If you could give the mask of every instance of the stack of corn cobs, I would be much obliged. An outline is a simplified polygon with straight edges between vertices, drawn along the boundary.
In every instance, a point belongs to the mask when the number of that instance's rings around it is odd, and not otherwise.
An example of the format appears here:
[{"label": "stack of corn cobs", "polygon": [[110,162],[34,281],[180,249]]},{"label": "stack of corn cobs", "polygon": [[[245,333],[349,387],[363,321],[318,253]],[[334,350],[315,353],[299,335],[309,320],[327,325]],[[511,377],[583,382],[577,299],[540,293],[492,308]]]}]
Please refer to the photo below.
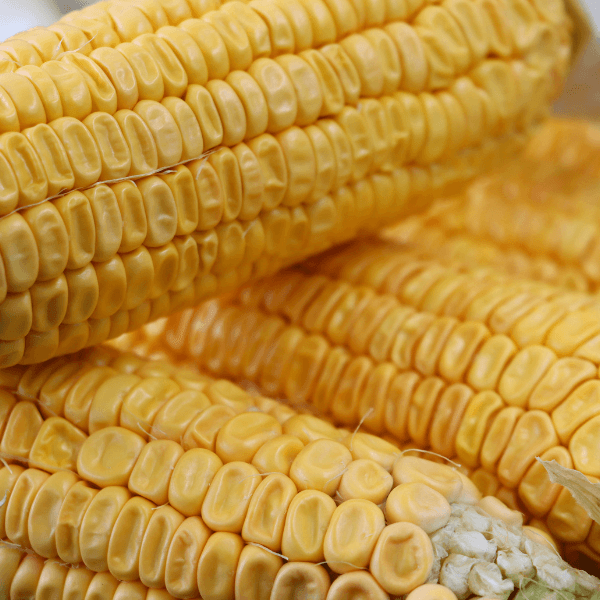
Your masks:
[{"label": "stack of corn cobs", "polygon": [[[600,479],[600,209],[595,205],[600,179],[600,133],[588,123],[543,122],[570,66],[572,25],[561,0],[110,0],[68,14],[56,24],[18,34],[0,45],[0,598],[15,600],[336,600],[599,599],[600,581],[590,574],[600,562],[600,528],[566,489],[551,481],[537,456]],[[485,175],[519,152],[519,163]]]}]

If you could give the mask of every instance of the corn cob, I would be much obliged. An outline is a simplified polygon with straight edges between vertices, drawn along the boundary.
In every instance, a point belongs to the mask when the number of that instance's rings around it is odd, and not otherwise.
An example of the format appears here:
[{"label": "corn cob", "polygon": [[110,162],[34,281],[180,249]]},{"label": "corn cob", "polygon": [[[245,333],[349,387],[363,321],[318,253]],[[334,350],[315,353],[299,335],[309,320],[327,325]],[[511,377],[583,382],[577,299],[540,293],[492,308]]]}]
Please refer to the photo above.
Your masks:
[{"label": "corn cob", "polygon": [[[312,562],[288,561],[252,542],[247,543],[236,533],[203,531],[199,517],[182,518],[175,532],[166,530],[168,545],[165,572],[166,577],[176,574],[178,579],[171,589],[148,588],[140,581],[120,581],[108,572],[96,572],[84,566],[71,566],[28,552],[5,540],[0,540],[0,569],[5,576],[0,586],[0,597],[13,600],[28,594],[44,597],[79,597],[91,600],[166,600],[185,597],[188,590],[204,589],[204,598],[221,597],[212,595],[210,579],[203,572],[207,564],[221,577],[216,595],[224,593],[235,600],[289,600],[359,600],[366,597],[376,600],[390,600],[389,596],[369,571],[338,569],[330,572]],[[364,523],[351,534],[367,534],[370,526],[379,525],[380,533],[369,569],[383,579],[378,567],[394,562],[390,556],[382,555],[382,551],[413,552],[420,559],[422,554],[434,554],[436,563],[414,566],[407,559],[402,574],[407,580],[426,568],[438,573],[432,579],[446,582],[417,585],[407,596],[407,600],[455,600],[463,598],[480,599],[480,594],[505,594],[513,590],[536,593],[552,584],[558,592],[576,591],[578,598],[598,598],[593,594],[599,580],[570,568],[546,547],[544,537],[533,528],[521,528],[503,520],[512,516],[506,507],[480,508],[456,502],[450,503],[436,490],[441,482],[431,479],[431,486],[419,483],[402,483],[393,489],[404,496],[403,503],[413,503],[429,495],[447,514],[441,521],[447,524],[428,537],[423,528],[432,522],[430,516],[414,518],[420,525],[407,521],[395,521],[388,525]],[[362,517],[383,514],[379,508],[365,501],[355,500],[342,503],[334,511],[325,535],[324,552],[332,553],[339,549],[339,528],[358,513]],[[483,540],[482,530],[491,540],[484,549],[488,557],[474,558],[460,553],[460,537]],[[126,533],[122,516],[139,517],[141,502],[139,497],[132,497],[122,508],[111,535],[116,540]],[[452,528],[458,544],[449,543]],[[497,554],[496,562],[487,562],[491,553]],[[336,565],[335,555],[327,561]]]},{"label": "corn cob", "polygon": [[[482,139],[486,133],[465,122],[461,111],[476,111],[473,93],[483,98],[472,84],[491,92],[499,77],[516,86],[513,93],[533,93],[526,87],[540,79],[558,57],[552,54],[565,27],[558,10],[553,30],[533,13],[527,14],[528,45],[513,41],[527,66],[512,62],[513,74],[485,56],[508,55],[492,41],[494,25],[509,36],[521,34],[519,19],[508,11],[504,22],[491,24],[502,6],[453,1],[438,9],[426,8],[413,19],[424,41],[416,40],[420,74],[414,77],[407,71],[401,86],[400,63],[406,64],[406,25],[402,26],[402,10],[381,7],[385,32],[347,24],[353,12],[349,5],[345,14],[337,10],[339,36],[327,8],[322,5],[334,36],[331,40],[315,39],[309,23],[296,12],[289,22],[308,30],[286,49],[273,44],[280,37],[271,32],[272,46],[265,24],[280,10],[275,2],[228,5],[199,19],[185,20],[182,25],[162,28],[155,34],[143,34],[113,51],[104,46],[90,56],[69,50],[61,59],[34,64],[18,75],[5,74],[4,131],[18,131],[49,122],[61,140],[47,128],[31,129],[31,135],[55,150],[73,140],[86,147],[85,162],[93,163],[85,172],[66,175],[54,178],[53,192],[85,186],[96,181],[141,174],[158,167],[167,167],[184,142],[183,160],[189,159],[192,147],[198,151],[198,138],[205,137],[205,151],[217,134],[200,118],[201,135],[189,106],[198,117],[224,118],[224,142],[253,137],[254,130],[276,132],[292,124],[310,124],[316,117],[338,114],[345,104],[356,104],[360,96],[374,97],[394,93],[397,89],[420,92],[445,88],[453,84],[456,98],[419,96],[422,106],[406,105],[420,123],[435,116],[439,131],[431,132],[432,140],[420,150],[421,140],[410,142],[425,164],[443,155],[443,149],[454,150]],[[427,63],[427,40],[442,23],[469,49],[459,47],[463,69],[452,75],[435,73],[441,66]],[[28,166],[41,172],[29,197],[14,199],[7,193],[3,212],[44,199],[44,174],[21,138],[9,135],[10,144],[27,154]],[[247,35],[237,19],[248,11],[253,15],[250,34],[262,25],[267,46],[253,52]],[[286,74],[299,80],[292,92],[288,81],[282,87],[285,98],[274,96],[272,77],[285,81]],[[152,161],[150,147],[136,160],[133,144],[153,146],[152,136],[157,141],[159,161]],[[508,120],[500,108],[497,116],[487,115],[489,134],[498,118]],[[294,50],[302,60],[280,57],[276,66],[270,59]],[[94,139],[80,126],[61,117],[84,120]],[[297,108],[272,106],[285,100],[293,106],[298,95]],[[469,77],[455,85],[452,79],[464,71]],[[8,156],[19,176],[18,155]],[[545,37],[552,41],[552,48],[540,48]],[[498,112],[487,102],[484,112]],[[468,20],[481,22],[477,32]],[[200,93],[210,78],[209,93]],[[139,117],[122,112],[133,108]],[[209,65],[198,73],[198,62]],[[168,96],[166,107],[156,104]],[[18,96],[19,110],[11,107]],[[243,127],[245,109],[249,127]],[[268,108],[268,120],[261,118]],[[236,47],[231,38],[240,38]],[[23,65],[33,61],[23,57]],[[563,42],[562,54],[569,49]],[[109,115],[118,114],[116,123]]]},{"label": "corn cob", "polygon": [[[299,414],[268,398],[252,397],[229,382],[212,408],[214,379],[105,349],[78,354],[78,369],[89,369],[81,378],[65,376],[65,359],[56,359],[39,366],[3,370],[4,401],[2,441],[35,429],[35,423],[12,418],[21,405],[36,404],[43,413],[54,414],[49,397],[52,392],[67,400],[64,410],[42,422],[63,421],[85,442],[55,434],[40,464],[23,454],[17,457],[0,448],[3,456],[10,460],[0,471],[0,491],[6,499],[0,508],[0,568],[4,575],[4,598],[20,598],[25,593],[51,597],[77,593],[86,598],[193,598],[357,600],[366,596],[382,600],[411,592],[411,600],[433,597],[448,600],[548,585],[580,592],[582,598],[592,597],[597,582],[568,568],[555,554],[529,538],[545,541],[543,531],[521,527],[523,517],[492,498],[484,498],[462,473],[450,467],[402,454],[394,445],[366,433],[344,431],[314,417]],[[76,426],[72,398],[78,397],[81,408],[91,404],[89,424],[95,411],[109,419],[87,437],[86,428]],[[230,411],[218,424],[211,418],[212,436],[196,424],[194,436],[183,435],[182,415],[198,424],[206,412],[216,407]],[[205,403],[184,409],[167,390],[167,381],[205,398]],[[134,394],[138,399],[137,424],[110,425],[117,397],[123,399],[120,414],[129,414]],[[53,464],[58,448],[78,454],[76,465]],[[109,378],[88,390],[90,373],[104,369]],[[467,548],[471,539],[484,540],[484,548]],[[222,403],[235,401],[238,413]]]},{"label": "corn cob", "polygon": [[[93,345],[415,211],[445,186],[468,178],[491,164],[501,150],[511,154],[545,113],[568,65],[569,41],[564,13],[560,4],[551,15],[516,0],[444,0],[438,7],[415,2],[229,2],[222,5],[183,2],[99,3],[72,18],[88,20],[88,34],[74,24],[38,29],[0,46],[22,69],[0,75],[0,366],[25,365]],[[76,51],[84,37],[90,34],[91,22],[105,23],[89,53]],[[54,35],[64,37],[63,57],[48,54]]]},{"label": "corn cob", "polygon": [[317,258],[243,290],[230,298],[211,302],[166,320],[151,332],[135,334],[120,343],[141,352],[168,351],[174,360],[191,359],[214,374],[253,382],[269,395],[282,395],[293,402],[307,403],[351,428],[361,422],[369,431],[412,442],[446,456],[457,455],[460,462],[480,471],[479,482],[510,505],[545,521],[555,538],[599,560],[598,527],[566,491],[551,483],[535,456],[579,469],[593,480],[600,476],[596,445],[600,406],[597,400],[600,328],[596,298],[586,294],[570,293],[540,282],[511,279],[486,271],[472,275],[431,261],[419,261],[393,243],[362,243]]}]

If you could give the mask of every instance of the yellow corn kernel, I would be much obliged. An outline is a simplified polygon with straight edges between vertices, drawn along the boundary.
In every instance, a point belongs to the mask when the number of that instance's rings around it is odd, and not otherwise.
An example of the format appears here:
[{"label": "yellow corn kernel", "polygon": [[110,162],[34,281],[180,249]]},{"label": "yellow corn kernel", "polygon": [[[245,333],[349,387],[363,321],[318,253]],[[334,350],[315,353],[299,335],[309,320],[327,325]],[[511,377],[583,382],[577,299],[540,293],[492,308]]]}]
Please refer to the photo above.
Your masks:
[{"label": "yellow corn kernel", "polygon": [[[94,483],[101,485],[122,485],[127,483],[137,460],[145,444],[141,437],[128,430],[113,427],[100,430],[88,438],[87,443],[82,446],[78,459],[78,472]],[[112,454],[118,458],[118,464],[113,467]]]},{"label": "yellow corn kernel", "polygon": [[184,452],[181,446],[169,440],[157,440],[149,443],[144,447],[129,478],[128,486],[131,491],[152,501],[158,505],[166,504],[168,497],[168,490],[172,471]]},{"label": "yellow corn kernel", "polygon": [[309,594],[313,594],[322,597],[326,595],[329,588],[329,579],[325,570],[322,566],[301,562],[289,562],[280,569],[274,582],[272,594],[286,600],[293,598],[298,588],[307,590]]},{"label": "yellow corn kernel", "polygon": [[214,450],[217,435],[221,427],[235,415],[235,411],[226,406],[211,406],[194,418],[184,433],[183,442],[184,447],[189,448],[204,448]]},{"label": "yellow corn kernel", "polygon": [[181,596],[195,595],[199,593],[195,566],[198,561],[211,532],[198,517],[190,517],[182,522],[175,533],[169,549],[165,569],[165,586],[168,592],[176,597]]},{"label": "yellow corn kernel", "polygon": [[245,541],[259,544],[277,552],[281,547],[287,509],[297,493],[297,489],[291,480],[283,474],[273,473],[262,480],[255,491],[248,509],[241,534]]},{"label": "yellow corn kernel", "polygon": [[188,33],[193,39],[198,46],[207,64],[208,75],[208,79],[220,79],[225,77],[230,70],[229,55],[224,41],[215,28],[208,21],[195,19],[184,21],[181,25],[181,29]]},{"label": "yellow corn kernel", "polygon": [[242,551],[237,567],[235,582],[235,595],[241,598],[244,594],[251,600],[258,600],[262,597],[268,597],[272,590],[278,572],[283,564],[283,560],[279,557],[259,547],[247,545]]},{"label": "yellow corn kernel", "polygon": [[219,431],[216,441],[216,452],[225,462],[238,461],[251,462],[257,450],[269,440],[281,434],[281,427],[277,421],[269,415],[265,415],[249,413],[244,413],[231,420]]},{"label": "yellow corn kernel", "polygon": [[353,499],[342,503],[334,512],[328,527],[324,542],[324,551],[325,559],[332,570],[337,573],[343,573],[360,568],[366,568],[378,538],[385,526],[385,522],[382,511],[371,502],[365,500]]},{"label": "yellow corn kernel", "polygon": [[352,462],[342,477],[337,492],[343,501],[351,499],[361,499],[368,500],[378,505],[382,503],[387,497],[393,485],[393,480],[389,473],[379,465],[373,461],[366,459],[357,459]]},{"label": "yellow corn kernel", "polygon": [[445,526],[450,518],[451,510],[449,503],[444,496],[421,483],[404,483],[394,488],[388,497],[385,509],[388,523],[407,522],[420,526],[426,533],[431,533]]},{"label": "yellow corn kernel", "polygon": [[[44,566],[38,582],[37,591],[41,594],[52,595],[56,595],[60,593],[65,585],[68,574],[68,568],[56,561],[49,561]],[[103,577],[104,581],[101,583],[107,584],[112,579],[115,585],[117,580],[109,576],[109,578]],[[111,589],[107,585],[107,589]]]},{"label": "yellow corn kernel", "polygon": [[393,472],[394,482],[397,485],[408,483],[422,483],[437,491],[450,502],[459,497],[462,491],[463,485],[461,479],[456,471],[446,465],[439,465],[419,458],[403,456],[396,461]]},{"label": "yellow corn kernel", "polygon": [[274,437],[262,445],[254,455],[251,463],[261,472],[268,473],[274,470],[283,473],[287,475],[294,460],[304,446],[300,440],[292,435],[286,434]]},{"label": "yellow corn kernel", "polygon": [[10,585],[10,593],[16,595],[35,595],[45,561],[39,557],[35,556],[26,556],[21,562],[16,571]]},{"label": "yellow corn kernel", "polygon": [[199,513],[210,484],[218,471],[222,467],[222,463],[218,457],[209,451],[197,448],[186,452],[176,465],[170,482],[168,495],[170,504],[184,514],[190,516]]},{"label": "yellow corn kernel", "polygon": [[232,597],[234,593],[234,586],[236,567],[244,546],[243,541],[239,535],[233,533],[219,532],[212,535],[208,540],[200,557],[198,568],[198,586],[201,596],[208,597]]},{"label": "yellow corn kernel", "polygon": [[241,531],[248,508],[250,499],[254,491],[260,483],[260,477],[257,470],[249,464],[237,461],[226,464],[218,471],[213,480],[202,505],[202,517],[204,521],[212,530],[236,533]]},{"label": "yellow corn kernel", "polygon": [[[352,460],[352,455],[341,443],[330,440],[316,440],[307,445],[295,458],[290,469],[290,477],[299,489],[317,489],[331,496],[335,495],[341,477],[346,467]],[[315,468],[317,456],[321,457],[319,467]]]},{"label": "yellow corn kernel", "polygon": [[28,516],[36,495],[49,477],[48,473],[35,469],[28,469],[20,474],[14,485],[6,510],[5,523],[6,536],[12,542],[21,546],[30,547],[28,520]]},{"label": "yellow corn kernel", "polygon": [[[291,560],[299,560],[309,562],[318,562],[324,560],[324,537],[336,507],[335,503],[327,494],[314,490],[308,489],[300,492],[294,497],[287,511],[281,546],[282,552]],[[309,522],[317,525],[314,529],[308,530]]]},{"label": "yellow corn kernel", "polygon": [[[433,560],[433,552],[430,539],[422,529],[411,523],[404,522],[386,526],[380,535],[371,558],[371,569],[375,578],[385,590],[394,594],[401,594],[412,590],[425,582]],[[399,554],[404,560],[396,561]]]}]

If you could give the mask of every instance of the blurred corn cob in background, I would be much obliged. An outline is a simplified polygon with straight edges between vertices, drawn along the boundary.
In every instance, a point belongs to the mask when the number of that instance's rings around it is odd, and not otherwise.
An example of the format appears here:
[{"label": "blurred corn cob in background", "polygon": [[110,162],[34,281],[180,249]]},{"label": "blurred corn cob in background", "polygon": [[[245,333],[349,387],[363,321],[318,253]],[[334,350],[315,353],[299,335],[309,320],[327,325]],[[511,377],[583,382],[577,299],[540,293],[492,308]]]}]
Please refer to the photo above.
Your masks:
[{"label": "blurred corn cob in background", "polygon": [[410,248],[423,257],[435,258],[449,264],[481,266],[515,275],[549,282],[570,289],[595,293],[600,291],[600,210],[597,202],[600,192],[600,128],[595,124],[582,121],[549,120],[529,143],[521,159],[491,176],[478,179],[466,192],[438,203],[422,214],[405,220],[397,227],[385,232],[384,237]]},{"label": "blurred corn cob in background", "polygon": [[385,600],[407,594],[410,600],[506,596],[521,589],[524,597],[549,587],[582,598],[597,598],[598,580],[570,568],[555,552],[552,539],[543,529],[522,525],[522,517],[492,497],[483,498],[471,481],[453,467],[401,453],[397,446],[366,433],[339,429],[322,420],[295,411],[266,397],[252,396],[231,383],[115,351],[102,349],[80,352],[69,361],[58,357],[43,365],[3,370],[0,403],[0,493],[5,498],[0,508],[0,598],[41,597],[166,600],[170,598],[231,598],[235,600]]},{"label": "blurred corn cob in background", "polygon": [[[119,346],[184,362],[193,361],[213,374],[251,382],[265,393],[310,406],[348,428],[360,424],[369,431],[453,458],[475,470],[473,477],[482,490],[543,521],[573,559],[580,553],[600,562],[600,528],[566,490],[551,482],[536,457],[580,470],[593,481],[600,477],[600,378],[600,303],[594,295],[514,275],[520,271],[496,254],[476,251],[480,241],[453,243],[449,231],[464,239],[460,226],[478,231],[510,231],[514,212],[537,201],[530,190],[552,190],[560,158],[553,163],[544,161],[528,186],[520,169],[510,178],[505,171],[476,184],[463,208],[457,201],[414,218],[390,232],[331,251],[231,295],[177,315],[118,340]],[[598,210],[587,203],[598,186],[584,187],[586,172],[591,178],[598,153],[583,162],[565,146],[563,170],[582,180],[566,180],[545,202],[546,212],[554,219],[553,210],[573,211],[587,238],[574,226],[557,246],[572,254],[572,243],[595,247],[600,241],[589,218],[579,218]],[[589,140],[579,136],[570,149],[595,145],[594,130],[578,124],[553,123],[543,132],[537,150],[541,156],[554,152],[552,141],[574,132],[589,131]],[[481,190],[494,190],[493,185],[527,191],[503,207],[498,192],[485,195]],[[473,212],[488,197],[490,209]],[[498,218],[504,208],[508,217]],[[550,255],[550,245],[541,248]]]},{"label": "blurred corn cob in background", "polygon": [[446,0],[442,3],[342,0],[258,0],[228,3],[141,0],[134,2],[102,2],[66,16],[52,27],[32,29],[0,44],[0,266],[0,366],[34,363],[96,344],[329,247],[421,209],[449,185],[463,181],[518,150],[559,91],[570,61],[570,24],[562,4],[516,0]]}]

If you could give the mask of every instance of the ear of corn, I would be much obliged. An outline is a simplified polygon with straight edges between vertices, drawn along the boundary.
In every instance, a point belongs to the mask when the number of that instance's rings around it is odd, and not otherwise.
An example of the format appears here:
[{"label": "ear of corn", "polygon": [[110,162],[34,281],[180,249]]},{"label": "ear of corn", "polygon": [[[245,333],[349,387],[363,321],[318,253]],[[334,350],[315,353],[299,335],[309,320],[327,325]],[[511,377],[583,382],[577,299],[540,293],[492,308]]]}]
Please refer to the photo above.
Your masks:
[{"label": "ear of corn", "polygon": [[[484,498],[464,475],[450,466],[403,454],[397,446],[366,433],[346,431],[264,397],[250,395],[231,383],[107,349],[77,354],[75,363],[56,358],[43,365],[3,370],[3,395],[2,443],[20,434],[34,442],[18,457],[2,444],[4,466],[0,471],[0,491],[6,499],[0,508],[0,565],[4,598],[17,599],[28,593],[37,597],[132,598],[192,598],[357,600],[367,597],[383,600],[403,594],[411,600],[430,599],[455,600],[476,594],[492,596],[527,587],[518,577],[525,575],[531,585],[576,590],[581,598],[591,598],[598,581],[569,568],[556,554],[542,530],[522,527],[522,517],[494,498]],[[41,424],[18,417],[22,406],[39,413]],[[107,421],[92,428],[93,414],[104,413]],[[56,462],[70,454],[72,461]],[[117,425],[109,415],[121,416]],[[62,407],[53,402],[68,398]],[[38,443],[52,438],[51,446]]]},{"label": "ear of corn", "polygon": [[423,208],[435,194],[474,175],[517,148],[545,113],[568,66],[568,20],[560,5],[550,20],[546,13],[514,0],[424,2],[346,2],[254,0],[250,2],[154,1],[133,2],[103,2],[69,15],[50,28],[36,28],[0,45],[0,292],[0,323],[11,322],[0,329],[0,365],[29,364],[89,347],[310,255]]},{"label": "ear of corn", "polygon": [[229,299],[213,301],[165,321],[157,329],[122,342],[143,352],[168,351],[175,360],[193,360],[215,374],[253,382],[269,395],[282,395],[295,403],[307,403],[350,428],[360,423],[374,433],[388,435],[458,460],[476,470],[482,487],[516,508],[543,519],[558,540],[597,559],[596,525],[567,491],[550,482],[537,457],[577,469],[594,481],[600,474],[595,452],[600,409],[597,401],[600,329],[596,299],[590,295],[566,291],[542,282],[511,279],[486,269],[470,272],[421,258],[391,242],[376,240],[348,246],[244,289]]}]

